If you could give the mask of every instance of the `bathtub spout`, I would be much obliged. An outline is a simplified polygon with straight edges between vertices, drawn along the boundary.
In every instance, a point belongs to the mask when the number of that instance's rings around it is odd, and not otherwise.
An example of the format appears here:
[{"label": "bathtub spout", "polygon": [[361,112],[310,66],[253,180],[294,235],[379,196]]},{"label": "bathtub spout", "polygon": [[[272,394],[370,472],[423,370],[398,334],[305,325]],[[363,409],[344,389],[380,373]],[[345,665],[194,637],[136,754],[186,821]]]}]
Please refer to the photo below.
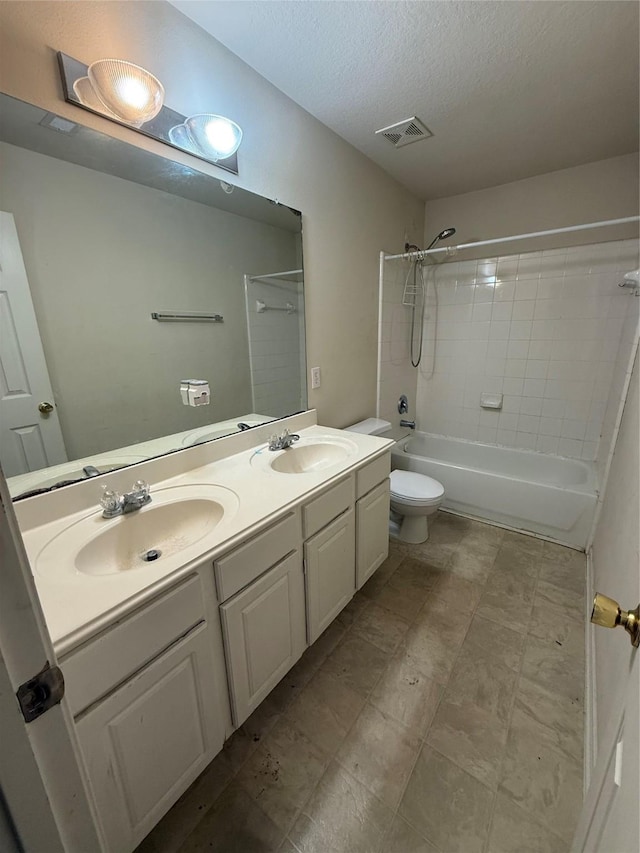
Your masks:
[{"label": "bathtub spout", "polygon": [[409,420],[401,419],[400,422],[400,427],[407,428],[414,430],[415,430],[416,426],[416,424],[415,420]]}]

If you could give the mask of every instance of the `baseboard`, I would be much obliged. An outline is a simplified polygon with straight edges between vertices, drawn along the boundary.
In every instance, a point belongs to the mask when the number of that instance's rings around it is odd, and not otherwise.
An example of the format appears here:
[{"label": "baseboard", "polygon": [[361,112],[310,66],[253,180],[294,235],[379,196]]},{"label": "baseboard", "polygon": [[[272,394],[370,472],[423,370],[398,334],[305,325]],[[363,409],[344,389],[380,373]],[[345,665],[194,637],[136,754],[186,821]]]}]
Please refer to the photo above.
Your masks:
[{"label": "baseboard", "polygon": [[597,716],[596,693],[595,628],[590,619],[593,597],[595,593],[593,568],[592,549],[586,553],[587,563],[586,573],[585,606],[585,702],[584,725],[584,788],[585,796],[589,787],[592,771],[595,765],[597,750]]}]

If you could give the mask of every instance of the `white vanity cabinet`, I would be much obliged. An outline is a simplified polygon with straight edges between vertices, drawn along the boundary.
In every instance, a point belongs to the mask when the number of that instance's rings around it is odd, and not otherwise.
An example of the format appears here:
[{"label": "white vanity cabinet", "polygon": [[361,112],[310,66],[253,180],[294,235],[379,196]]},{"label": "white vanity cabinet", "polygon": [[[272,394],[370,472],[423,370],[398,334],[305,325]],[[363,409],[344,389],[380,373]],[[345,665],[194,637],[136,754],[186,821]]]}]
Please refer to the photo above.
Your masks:
[{"label": "white vanity cabinet", "polygon": [[358,500],[356,506],[356,585],[359,590],[388,556],[389,540],[388,527],[390,499],[388,478]]},{"label": "white vanity cabinet", "polygon": [[225,694],[225,683],[221,683],[215,657],[215,625],[208,617],[213,612],[204,597],[213,598],[213,581],[204,572],[191,576],[68,657],[62,664],[69,691],[68,697],[75,714],[76,729],[98,810],[109,853],[130,853],[221,749],[227,724],[220,700]]},{"label": "white vanity cabinet", "polygon": [[305,612],[305,595],[301,544],[300,511],[296,510],[214,563],[220,609],[233,722],[235,726],[241,725],[296,662],[306,647]]}]

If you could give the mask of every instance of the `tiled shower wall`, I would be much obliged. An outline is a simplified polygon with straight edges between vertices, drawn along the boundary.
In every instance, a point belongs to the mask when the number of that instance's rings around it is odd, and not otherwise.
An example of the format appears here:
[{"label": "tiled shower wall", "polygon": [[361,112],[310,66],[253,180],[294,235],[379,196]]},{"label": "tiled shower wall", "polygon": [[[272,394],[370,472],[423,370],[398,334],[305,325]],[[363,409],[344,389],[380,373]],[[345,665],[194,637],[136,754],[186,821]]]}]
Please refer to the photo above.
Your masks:
[{"label": "tiled shower wall", "polygon": [[[306,393],[304,359],[305,346],[304,331],[304,298],[301,284],[284,280],[276,282],[268,281],[252,281],[247,286],[247,312],[253,404],[253,412],[277,418],[306,408]],[[293,312],[268,310],[262,313],[258,313],[255,306],[258,299],[270,307],[282,308],[289,303],[295,307]]]},{"label": "tiled shower wall", "polygon": [[[617,288],[623,272],[638,267],[638,241],[611,242],[468,261],[450,261],[424,269],[430,280],[423,360],[417,371],[409,368],[408,351],[410,308],[401,307],[402,286],[407,270],[406,262],[392,261],[385,264],[380,356],[380,401],[393,400],[389,385],[411,387],[411,376],[417,374],[416,414],[420,430],[476,441],[529,449],[577,458],[595,459],[608,403],[616,367],[626,319],[637,310],[637,299],[626,289]],[[480,407],[481,392],[503,393],[502,411],[485,410]],[[437,285],[437,325],[432,283],[434,274]]]}]

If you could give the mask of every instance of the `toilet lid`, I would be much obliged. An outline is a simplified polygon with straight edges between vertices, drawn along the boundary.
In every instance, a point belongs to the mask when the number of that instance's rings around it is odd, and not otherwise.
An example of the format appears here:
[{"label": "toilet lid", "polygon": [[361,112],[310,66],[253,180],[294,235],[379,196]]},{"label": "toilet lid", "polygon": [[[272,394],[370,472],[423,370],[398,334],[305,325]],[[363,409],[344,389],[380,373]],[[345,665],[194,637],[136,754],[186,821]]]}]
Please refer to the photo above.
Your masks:
[{"label": "toilet lid", "polygon": [[436,480],[425,475],[414,472],[399,470],[393,470],[390,477],[391,481],[390,488],[391,494],[412,501],[416,501],[435,500],[441,498],[444,494],[444,488],[441,483]]}]

